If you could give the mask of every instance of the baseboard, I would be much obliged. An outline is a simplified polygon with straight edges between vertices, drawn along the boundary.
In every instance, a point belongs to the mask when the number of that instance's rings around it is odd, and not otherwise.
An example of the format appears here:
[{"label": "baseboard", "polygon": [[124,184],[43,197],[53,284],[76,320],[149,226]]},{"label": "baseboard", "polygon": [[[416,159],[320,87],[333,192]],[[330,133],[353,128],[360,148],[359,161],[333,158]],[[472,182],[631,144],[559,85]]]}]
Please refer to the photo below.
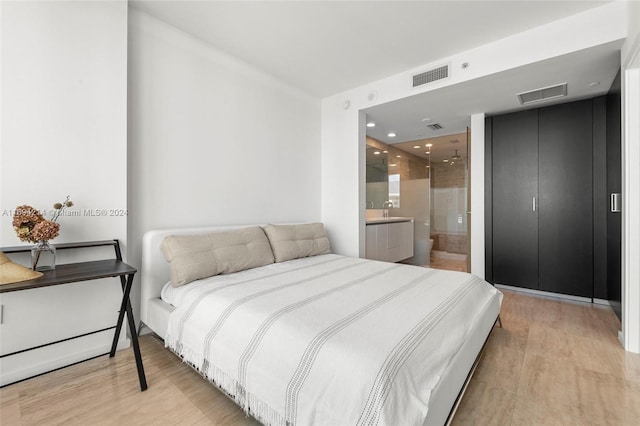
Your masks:
[{"label": "baseboard", "polygon": [[[100,333],[83,338],[65,342],[21,353],[3,358],[0,364],[0,387],[2,387],[37,376],[99,356],[110,352],[111,348],[112,330],[108,330],[105,336],[100,336]],[[117,350],[128,348],[130,344],[129,338],[122,338],[118,341]]]},{"label": "baseboard", "polygon": [[593,299],[591,298],[569,295],[562,294],[538,290],[518,287],[511,286],[500,284],[495,284],[496,288],[517,292],[546,297],[555,299],[559,299],[579,302],[593,304]]}]

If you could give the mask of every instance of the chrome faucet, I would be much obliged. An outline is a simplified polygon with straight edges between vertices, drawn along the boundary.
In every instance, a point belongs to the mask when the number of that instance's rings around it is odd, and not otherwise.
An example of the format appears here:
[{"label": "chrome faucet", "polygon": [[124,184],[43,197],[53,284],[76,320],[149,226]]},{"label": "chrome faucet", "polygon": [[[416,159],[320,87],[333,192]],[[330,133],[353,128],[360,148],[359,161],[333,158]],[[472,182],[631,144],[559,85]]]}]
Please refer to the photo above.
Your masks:
[{"label": "chrome faucet", "polygon": [[386,200],[388,201],[384,201],[383,206],[383,216],[384,218],[388,218],[389,217],[389,213],[388,209],[391,207],[393,207],[393,205],[392,201]]}]

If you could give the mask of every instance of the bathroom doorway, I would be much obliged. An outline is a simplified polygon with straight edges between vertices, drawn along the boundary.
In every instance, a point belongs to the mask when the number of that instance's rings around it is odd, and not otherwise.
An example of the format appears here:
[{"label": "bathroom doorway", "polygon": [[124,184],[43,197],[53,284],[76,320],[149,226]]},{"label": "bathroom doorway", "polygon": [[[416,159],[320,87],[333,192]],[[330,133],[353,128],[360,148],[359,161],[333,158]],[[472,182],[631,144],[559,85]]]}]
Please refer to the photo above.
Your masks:
[{"label": "bathroom doorway", "polygon": [[426,148],[417,142],[411,142],[411,146],[402,143],[393,145],[387,144],[368,136],[366,142],[366,203],[365,218],[368,223],[380,218],[386,210],[388,217],[409,219],[413,221],[413,256],[401,260],[402,262],[419,266],[429,265],[430,206],[429,200],[431,189],[429,178],[429,161]]},{"label": "bathroom doorway", "polygon": [[469,251],[469,179],[469,130],[463,133],[453,134],[436,138],[431,141],[431,198],[430,222],[431,226],[430,237],[433,241],[433,245],[430,255],[430,267],[435,268],[468,272],[470,260]]},{"label": "bathroom doorway", "polygon": [[[469,263],[469,227],[470,217],[468,213],[470,204],[469,177],[469,129],[463,132],[425,139],[420,139],[389,145],[367,136],[367,215],[373,214],[371,209],[381,209],[385,200],[392,200],[391,182],[389,178],[393,170],[397,170],[400,181],[397,204],[395,198],[389,210],[393,216],[408,216],[415,219],[415,256],[406,262],[434,268],[466,272],[470,270]],[[384,166],[384,174],[379,176],[380,165]]]}]

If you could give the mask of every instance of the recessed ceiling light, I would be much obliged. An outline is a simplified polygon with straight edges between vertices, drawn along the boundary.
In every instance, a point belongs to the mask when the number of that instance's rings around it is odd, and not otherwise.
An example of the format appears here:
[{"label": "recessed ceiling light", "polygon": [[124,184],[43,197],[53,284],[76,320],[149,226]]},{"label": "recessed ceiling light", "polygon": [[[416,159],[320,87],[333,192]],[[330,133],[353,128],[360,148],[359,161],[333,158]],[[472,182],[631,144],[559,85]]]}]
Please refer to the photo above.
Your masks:
[{"label": "recessed ceiling light", "polygon": [[423,118],[420,120],[423,122],[430,122],[431,120],[431,118],[427,117]]},{"label": "recessed ceiling light", "polygon": [[443,163],[447,163],[450,161],[447,159],[443,159],[443,161],[442,159]]},{"label": "recessed ceiling light", "polygon": [[392,132],[389,132],[388,135],[388,137],[396,137],[396,133]]},{"label": "recessed ceiling light", "polygon": [[370,127],[375,127],[375,123],[373,122],[368,122],[366,125],[366,127],[372,128]]},{"label": "recessed ceiling light", "polygon": [[383,153],[388,153],[388,151],[384,150]]},{"label": "recessed ceiling light", "polygon": [[380,151],[376,151],[375,150],[374,155],[379,155],[380,153]]},{"label": "recessed ceiling light", "polygon": [[397,158],[401,158],[401,155],[396,155]]},{"label": "recessed ceiling light", "polygon": [[418,149],[422,147],[420,145],[416,145],[412,147],[415,149]]},{"label": "recessed ceiling light", "polygon": [[431,147],[434,145],[430,143],[429,143],[424,146],[426,147]]},{"label": "recessed ceiling light", "polygon": [[388,165],[392,167],[395,166],[397,165],[394,163],[391,163]]},{"label": "recessed ceiling light", "polygon": [[425,155],[430,155],[430,151],[426,151],[428,152],[425,152]]}]

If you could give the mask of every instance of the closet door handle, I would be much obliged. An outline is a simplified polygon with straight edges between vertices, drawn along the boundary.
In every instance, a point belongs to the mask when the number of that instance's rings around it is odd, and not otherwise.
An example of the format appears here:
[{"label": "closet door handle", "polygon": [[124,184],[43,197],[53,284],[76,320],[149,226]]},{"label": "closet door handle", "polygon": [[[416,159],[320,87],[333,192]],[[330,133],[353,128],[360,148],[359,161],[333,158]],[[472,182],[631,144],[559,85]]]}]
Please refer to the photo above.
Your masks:
[{"label": "closet door handle", "polygon": [[536,210],[536,197],[532,197],[532,211],[535,212]]},{"label": "closet door handle", "polygon": [[619,193],[611,193],[610,196],[610,211],[613,212],[617,213],[621,212],[621,194]]}]

